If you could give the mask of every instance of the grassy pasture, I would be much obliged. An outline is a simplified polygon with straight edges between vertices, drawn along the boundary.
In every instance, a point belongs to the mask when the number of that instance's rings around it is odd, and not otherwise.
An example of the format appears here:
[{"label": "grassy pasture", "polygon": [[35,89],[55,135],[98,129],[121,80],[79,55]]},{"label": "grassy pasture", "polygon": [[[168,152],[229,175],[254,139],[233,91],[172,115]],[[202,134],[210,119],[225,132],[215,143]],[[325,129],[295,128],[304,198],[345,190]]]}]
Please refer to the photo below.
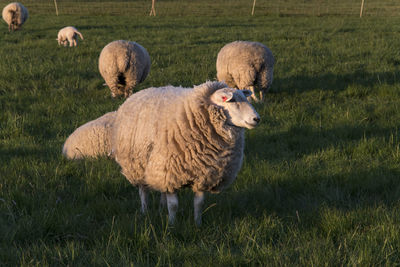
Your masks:
[{"label": "grassy pasture", "polygon": [[[310,15],[314,16],[337,15],[359,16],[361,4],[361,0],[270,0],[268,1],[256,1],[255,12],[256,15],[277,15],[281,16],[292,15]],[[156,8],[158,16],[239,16],[246,14],[250,14],[254,0],[220,0],[216,1],[210,0],[164,0],[156,2]],[[122,0],[118,1],[102,0],[90,0],[86,1],[74,0],[59,0],[57,5],[60,14],[108,15],[110,14],[117,15],[121,14],[134,16],[141,15],[148,15],[151,7],[151,0]],[[398,16],[400,11],[400,3],[396,0],[366,0],[364,5],[363,16]],[[33,14],[55,14],[55,9],[54,1],[48,0],[27,0],[23,3],[32,10]]]},{"label": "grassy pasture", "polygon": [[[188,14],[178,8],[180,2],[166,1],[179,16],[163,14],[161,0],[158,17],[148,17],[150,4],[138,15],[127,14],[125,7],[131,3],[121,2],[115,12],[118,16],[105,14],[110,3],[97,2],[81,12],[63,13],[60,5],[60,16],[45,13],[53,6],[43,2],[27,1],[31,16],[21,31],[9,34],[3,22],[0,32],[0,266],[45,266],[66,265],[75,266],[220,265],[224,266],[255,265],[281,266],[396,265],[400,263],[400,142],[400,18],[367,16],[361,20],[354,16],[277,16],[265,14],[252,17],[245,1],[234,0],[240,7],[232,17],[226,10],[218,17],[212,12],[207,16],[196,12],[198,4],[187,5]],[[229,189],[218,195],[207,195],[202,228],[196,228],[193,221],[192,195],[188,190],[180,193],[180,208],[176,225],[168,229],[166,211],[158,213],[158,193],[151,194],[149,216],[140,216],[138,190],[131,186],[120,173],[117,165],[108,159],[69,162],[61,156],[61,147],[67,136],[80,125],[118,107],[123,100],[112,100],[97,69],[97,62],[100,51],[108,42],[119,39],[134,40],[146,47],[152,59],[152,68],[149,77],[137,89],[169,84],[188,86],[215,79],[215,62],[218,51],[224,44],[238,39],[259,41],[270,47],[277,59],[272,90],[265,105],[255,105],[262,118],[261,126],[246,133],[245,161],[237,180]],[[75,25],[86,38],[74,49],[58,47],[55,40],[58,30],[65,25]],[[228,1],[215,2],[211,5],[221,8]]]}]

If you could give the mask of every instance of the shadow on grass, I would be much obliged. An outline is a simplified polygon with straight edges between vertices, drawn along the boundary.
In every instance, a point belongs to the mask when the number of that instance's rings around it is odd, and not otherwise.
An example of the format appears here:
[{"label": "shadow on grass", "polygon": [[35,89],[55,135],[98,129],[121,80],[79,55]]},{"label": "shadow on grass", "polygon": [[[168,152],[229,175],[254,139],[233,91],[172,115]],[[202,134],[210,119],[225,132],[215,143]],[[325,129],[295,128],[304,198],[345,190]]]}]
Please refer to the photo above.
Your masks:
[{"label": "shadow on grass", "polygon": [[321,208],[326,208],[344,211],[367,210],[374,209],[378,207],[391,207],[399,202],[400,198],[400,185],[397,178],[400,177],[400,170],[383,167],[378,167],[365,170],[354,170],[349,172],[344,175],[315,175],[311,182],[307,178],[295,176],[272,182],[259,182],[250,186],[246,190],[235,192],[228,192],[229,196],[217,200],[222,207],[232,211],[231,219],[233,219],[251,216],[256,218],[261,216],[274,214],[282,218],[286,218],[290,217],[289,220],[298,222],[301,218],[297,218],[298,214],[308,217],[310,221],[320,220],[317,218],[313,218]]},{"label": "shadow on grass", "polygon": [[[279,169],[277,178],[256,170],[250,179],[254,179],[255,183],[246,182],[248,187],[242,191],[229,193],[229,203],[233,212],[232,216],[242,218],[248,216],[258,217],[268,214],[274,214],[280,217],[291,217],[292,222],[299,220],[297,213],[311,217],[309,221],[320,220],[312,217],[322,208],[326,207],[343,211],[372,210],[378,206],[391,207],[399,203],[400,197],[400,170],[397,166],[394,159],[377,164],[376,160],[373,155],[379,156],[377,151],[373,152],[368,150],[383,149],[379,147],[379,143],[372,145],[370,139],[389,140],[395,129],[377,127],[373,125],[342,125],[337,127],[328,129],[319,129],[308,126],[294,127],[286,132],[269,135],[254,135],[246,137],[246,161],[255,169],[261,165],[260,161],[267,161],[272,166]],[[336,155],[341,158],[335,167]],[[395,154],[395,146],[399,144],[395,141],[392,148]],[[330,154],[329,149],[334,151],[325,158],[324,154]],[[364,152],[368,154],[365,158],[361,156]],[[363,140],[367,140],[364,149],[363,145]],[[393,138],[398,141],[399,136]],[[387,149],[391,149],[389,143]]]},{"label": "shadow on grass", "polygon": [[305,125],[290,128],[287,132],[281,132],[267,136],[260,132],[251,136],[246,136],[246,146],[245,150],[246,156],[249,160],[265,160],[275,162],[292,160],[300,157],[304,155],[316,153],[323,151],[329,148],[334,148],[341,149],[345,146],[358,143],[361,139],[382,138],[390,139],[395,129],[391,128],[382,128],[371,125],[342,125],[337,127],[325,129],[319,129]]},{"label": "shadow on grass", "polygon": [[[41,147],[37,146],[27,147],[27,146],[7,148],[3,146],[0,146],[0,160],[3,164],[7,164],[14,160],[19,159],[28,161],[32,159],[42,161],[46,161],[54,158],[58,154],[54,150],[48,147]],[[59,154],[61,154],[62,147],[60,147]]]},{"label": "shadow on grass", "polygon": [[[312,76],[310,75],[298,75],[285,78],[275,78],[273,84],[273,88],[278,88],[276,92],[280,91],[291,92],[298,92],[300,93],[317,89],[337,91],[342,91],[346,89],[351,85],[356,85],[369,88],[381,84],[385,84],[392,85],[400,83],[400,71],[390,72],[370,73],[363,70],[359,70],[352,73],[341,75],[330,73]],[[399,65],[400,61],[393,60],[393,65]]]}]

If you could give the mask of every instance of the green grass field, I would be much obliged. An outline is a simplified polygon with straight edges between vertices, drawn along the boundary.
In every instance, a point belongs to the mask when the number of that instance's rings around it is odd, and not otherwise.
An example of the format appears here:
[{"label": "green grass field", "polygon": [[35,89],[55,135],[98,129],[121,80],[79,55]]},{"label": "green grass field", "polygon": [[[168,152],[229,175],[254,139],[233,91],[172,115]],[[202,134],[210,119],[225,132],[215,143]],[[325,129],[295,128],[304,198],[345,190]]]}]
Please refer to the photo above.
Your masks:
[{"label": "green grass field", "polygon": [[[5,22],[0,27],[0,266],[183,266],[228,266],[251,265],[280,266],[395,266],[400,262],[400,16],[342,16],[332,15],[322,16],[250,14],[251,6],[248,1],[234,0],[238,5],[234,12],[213,10],[207,16],[195,9],[200,4],[186,5],[187,13],[179,9],[181,1],[165,1],[165,8],[160,4],[157,17],[149,17],[150,6],[148,2],[139,14],[127,14],[124,2],[109,15],[105,15],[109,2],[97,2],[80,13],[67,13],[60,3],[60,16],[45,13],[53,6],[49,3],[31,1],[27,3],[31,16],[21,31],[9,34]],[[166,211],[158,213],[158,193],[151,194],[149,215],[141,216],[138,191],[125,179],[116,163],[108,159],[69,161],[61,156],[62,145],[69,134],[80,125],[118,107],[123,101],[112,99],[99,73],[97,63],[100,51],[107,43],[119,39],[136,41],[147,49],[152,59],[151,74],[136,90],[153,86],[174,85],[191,86],[216,78],[215,61],[219,49],[227,43],[236,40],[250,40],[262,42],[271,48],[276,58],[273,86],[265,104],[254,105],[263,119],[259,127],[246,133],[245,161],[236,181],[229,189],[218,195],[208,195],[205,204],[202,228],[196,228],[193,218],[192,193],[185,190],[179,194],[180,206],[176,225],[168,228]],[[56,40],[58,29],[74,24],[86,37],[75,49],[58,47]],[[211,7],[218,7],[218,1],[203,1]]]}]

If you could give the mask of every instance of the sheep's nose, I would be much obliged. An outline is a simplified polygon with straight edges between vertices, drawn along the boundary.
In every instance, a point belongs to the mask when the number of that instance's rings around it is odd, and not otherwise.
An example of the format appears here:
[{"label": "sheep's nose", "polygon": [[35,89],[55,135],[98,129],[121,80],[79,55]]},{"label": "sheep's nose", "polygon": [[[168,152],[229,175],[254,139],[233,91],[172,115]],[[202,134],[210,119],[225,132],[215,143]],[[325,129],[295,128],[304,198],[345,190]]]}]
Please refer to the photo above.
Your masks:
[{"label": "sheep's nose", "polygon": [[261,122],[260,121],[260,117],[256,117],[252,119],[257,123]]}]

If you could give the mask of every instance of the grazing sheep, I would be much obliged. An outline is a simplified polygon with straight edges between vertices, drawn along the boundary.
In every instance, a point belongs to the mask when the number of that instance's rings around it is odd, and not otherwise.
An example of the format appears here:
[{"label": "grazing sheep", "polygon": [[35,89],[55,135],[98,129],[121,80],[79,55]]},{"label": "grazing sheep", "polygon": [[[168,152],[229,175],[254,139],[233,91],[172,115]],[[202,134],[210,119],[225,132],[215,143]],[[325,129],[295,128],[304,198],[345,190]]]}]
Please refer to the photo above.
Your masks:
[{"label": "grazing sheep", "polygon": [[135,42],[121,40],[114,41],[105,46],[101,52],[99,59],[99,70],[107,85],[111,91],[112,97],[120,96],[129,97],[132,93],[134,87],[145,80],[150,70],[151,62],[149,54],[144,47]]},{"label": "grazing sheep", "polygon": [[70,26],[68,26],[63,28],[58,32],[58,36],[56,40],[57,40],[59,45],[67,46],[69,42],[69,45],[70,47],[77,46],[78,34],[80,37],[82,41],[84,39],[82,34],[74,27]]},{"label": "grazing sheep", "polygon": [[107,155],[111,155],[111,130],[115,117],[116,111],[107,113],[99,118],[91,121],[81,126],[74,131],[67,139],[64,144],[63,149],[63,153],[67,158],[72,159],[79,159],[85,157],[95,157]]},{"label": "grazing sheep", "polygon": [[273,81],[273,70],[275,61],[272,52],[264,45],[258,42],[240,41],[236,41],[225,45],[225,46],[219,51],[216,64],[217,74],[217,80],[226,82],[231,87],[235,87],[241,89],[248,89],[252,91],[252,97],[257,103],[259,100],[255,93],[255,86],[258,85],[261,102],[264,101],[265,95]]},{"label": "grazing sheep", "polygon": [[152,189],[162,193],[162,200],[166,196],[170,224],[174,222],[178,205],[177,190],[189,186],[195,193],[194,202],[194,216],[196,224],[201,225],[201,208],[204,198],[204,192],[219,192],[231,184],[235,179],[242,164],[244,144],[244,128],[252,129],[259,123],[260,117],[248,101],[246,97],[251,95],[251,91],[228,88],[226,84],[219,82],[208,82],[193,88],[186,88],[170,86],[143,90],[133,95],[124,102],[117,111],[111,135],[112,154],[116,161],[122,167],[122,172],[133,185],[138,185],[144,213],[147,208],[147,189]]},{"label": "grazing sheep", "polygon": [[18,30],[24,23],[27,19],[28,17],[28,10],[21,3],[17,2],[14,2],[9,4],[3,9],[2,14],[3,19],[8,25],[9,31],[11,31]]}]

